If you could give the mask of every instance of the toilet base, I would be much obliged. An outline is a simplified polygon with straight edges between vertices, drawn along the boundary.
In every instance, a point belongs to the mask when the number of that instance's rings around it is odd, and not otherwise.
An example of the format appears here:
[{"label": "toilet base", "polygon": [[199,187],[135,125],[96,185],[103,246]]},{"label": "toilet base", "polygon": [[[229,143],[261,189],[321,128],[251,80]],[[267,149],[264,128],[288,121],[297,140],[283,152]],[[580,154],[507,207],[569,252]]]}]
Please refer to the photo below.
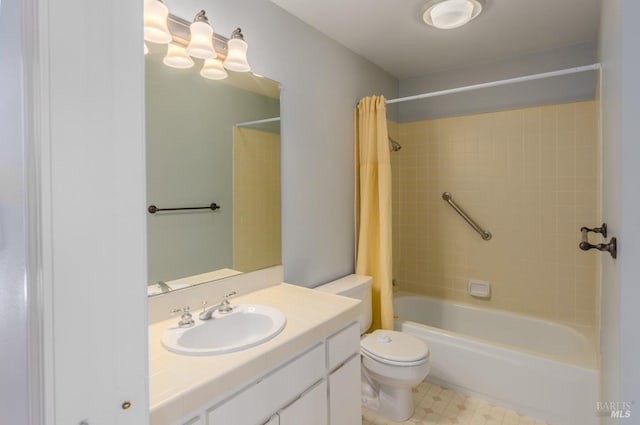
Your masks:
[{"label": "toilet base", "polygon": [[413,416],[414,411],[414,407],[412,395],[412,388],[402,388],[387,386],[389,385],[379,384],[378,392],[378,397],[372,397],[370,389],[364,388],[369,385],[363,381],[362,403],[365,408],[385,418],[398,422],[403,422]]}]

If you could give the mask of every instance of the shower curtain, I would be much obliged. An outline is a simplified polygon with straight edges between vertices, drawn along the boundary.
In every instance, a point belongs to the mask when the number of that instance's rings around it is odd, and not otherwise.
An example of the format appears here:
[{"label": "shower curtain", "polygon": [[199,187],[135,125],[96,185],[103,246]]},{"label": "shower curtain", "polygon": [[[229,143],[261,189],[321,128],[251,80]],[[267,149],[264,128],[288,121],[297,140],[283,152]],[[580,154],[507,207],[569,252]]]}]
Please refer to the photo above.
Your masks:
[{"label": "shower curtain", "polygon": [[393,329],[392,270],[392,239],[391,170],[385,99],[382,95],[362,98],[356,109],[355,116],[355,139],[356,199],[356,274],[371,275],[373,279],[372,298],[373,314],[372,329]]}]

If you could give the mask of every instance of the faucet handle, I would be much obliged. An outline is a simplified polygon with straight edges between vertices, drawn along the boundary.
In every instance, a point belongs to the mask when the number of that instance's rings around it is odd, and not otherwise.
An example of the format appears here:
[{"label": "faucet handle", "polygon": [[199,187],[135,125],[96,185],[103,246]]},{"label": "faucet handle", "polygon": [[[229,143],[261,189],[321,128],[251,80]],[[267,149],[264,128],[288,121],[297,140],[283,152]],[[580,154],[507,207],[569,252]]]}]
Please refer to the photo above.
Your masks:
[{"label": "faucet handle", "polygon": [[233,292],[228,293],[223,296],[223,300],[220,305],[219,311],[222,313],[228,313],[232,311],[233,309],[230,305],[228,298],[234,295],[236,295],[236,291],[231,291]]},{"label": "faucet handle", "polygon": [[171,313],[177,313],[182,312],[181,320],[178,322],[178,326],[181,327],[189,327],[194,325],[195,323],[192,316],[190,312],[190,307],[188,306],[184,306],[186,307],[171,310]]}]

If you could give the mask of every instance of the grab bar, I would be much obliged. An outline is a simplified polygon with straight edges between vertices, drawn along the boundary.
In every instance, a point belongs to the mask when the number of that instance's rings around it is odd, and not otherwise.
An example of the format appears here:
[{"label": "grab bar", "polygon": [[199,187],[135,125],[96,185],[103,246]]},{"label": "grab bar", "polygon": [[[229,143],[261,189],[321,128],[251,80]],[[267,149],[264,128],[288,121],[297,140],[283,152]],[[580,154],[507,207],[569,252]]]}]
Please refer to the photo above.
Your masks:
[{"label": "grab bar", "polygon": [[213,203],[208,206],[198,207],[189,207],[167,208],[159,208],[155,205],[151,205],[146,209],[151,214],[155,214],[156,212],[169,211],[195,210],[200,210],[209,209],[213,211],[222,208],[218,204]]},{"label": "grab bar", "polygon": [[484,230],[472,219],[453,201],[451,193],[445,191],[442,195],[442,199],[449,203],[454,210],[480,235],[483,240],[487,241],[492,238],[492,234]]}]

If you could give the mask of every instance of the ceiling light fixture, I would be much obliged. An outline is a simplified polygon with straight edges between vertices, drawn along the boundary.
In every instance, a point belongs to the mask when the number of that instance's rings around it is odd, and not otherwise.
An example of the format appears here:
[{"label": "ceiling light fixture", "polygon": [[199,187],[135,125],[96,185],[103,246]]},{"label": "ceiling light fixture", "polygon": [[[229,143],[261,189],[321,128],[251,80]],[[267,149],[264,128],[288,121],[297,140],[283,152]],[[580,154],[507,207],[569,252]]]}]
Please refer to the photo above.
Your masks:
[{"label": "ceiling light fixture", "polygon": [[430,0],[424,5],[422,18],[425,23],[440,29],[450,29],[457,28],[466,24],[475,18],[481,13],[483,6],[482,0]]}]

